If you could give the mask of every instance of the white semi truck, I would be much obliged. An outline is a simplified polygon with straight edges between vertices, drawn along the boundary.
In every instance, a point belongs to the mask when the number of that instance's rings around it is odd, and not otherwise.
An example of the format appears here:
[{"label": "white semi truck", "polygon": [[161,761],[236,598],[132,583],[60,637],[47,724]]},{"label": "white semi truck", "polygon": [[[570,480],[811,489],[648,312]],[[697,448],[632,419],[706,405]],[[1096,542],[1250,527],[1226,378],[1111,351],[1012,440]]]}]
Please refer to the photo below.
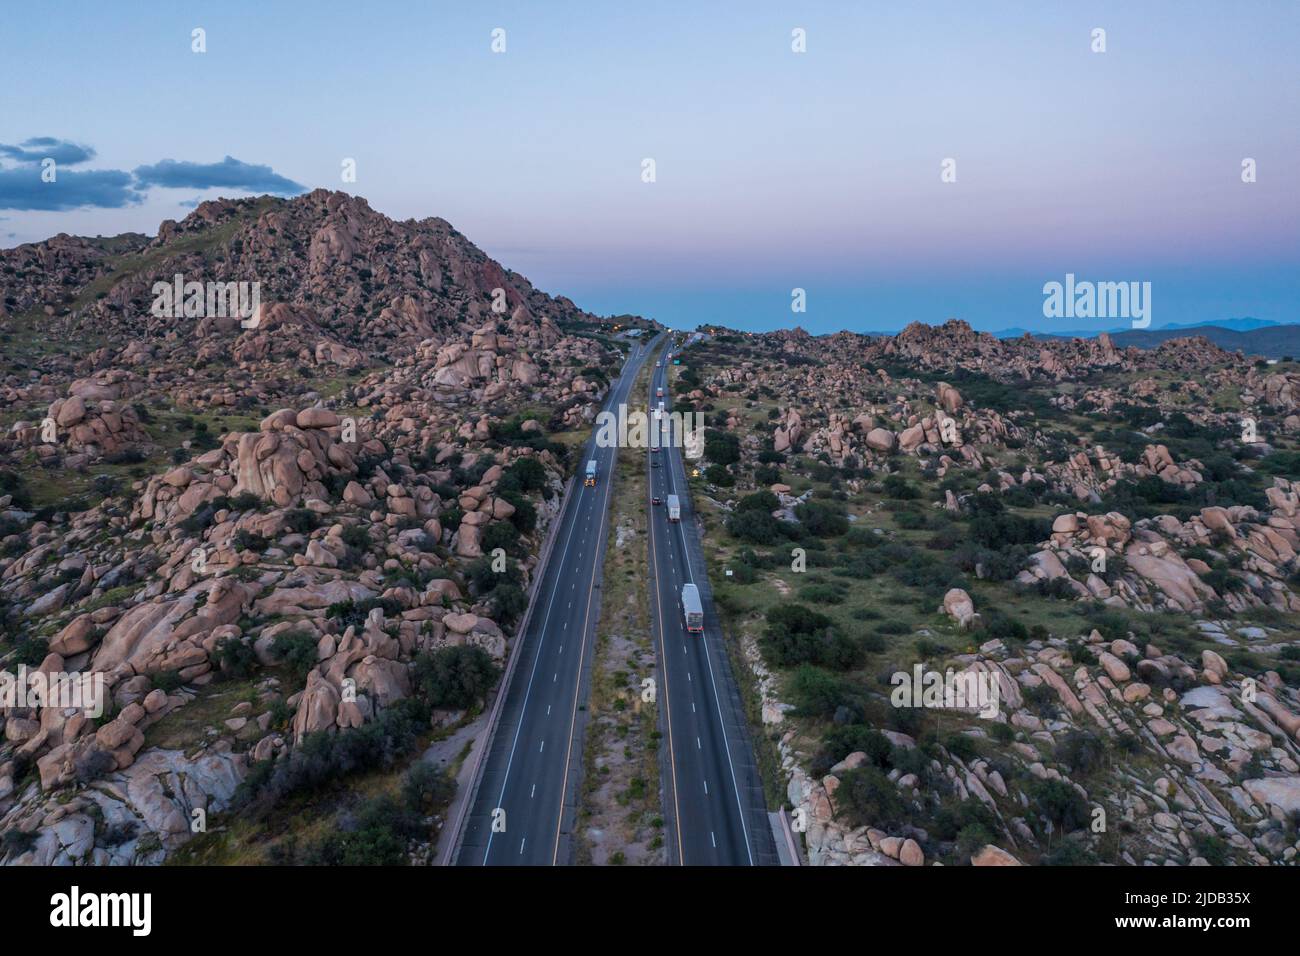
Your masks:
[{"label": "white semi truck", "polygon": [[667,515],[669,521],[675,522],[680,520],[681,513],[679,496],[675,494],[671,494],[667,496]]},{"label": "white semi truck", "polygon": [[595,459],[587,461],[585,476],[584,486],[596,486],[597,480],[597,463]]},{"label": "white semi truck", "polygon": [[704,629],[703,624],[703,610],[697,586],[693,584],[685,584],[682,589],[682,602],[686,631],[694,633],[702,633]]}]

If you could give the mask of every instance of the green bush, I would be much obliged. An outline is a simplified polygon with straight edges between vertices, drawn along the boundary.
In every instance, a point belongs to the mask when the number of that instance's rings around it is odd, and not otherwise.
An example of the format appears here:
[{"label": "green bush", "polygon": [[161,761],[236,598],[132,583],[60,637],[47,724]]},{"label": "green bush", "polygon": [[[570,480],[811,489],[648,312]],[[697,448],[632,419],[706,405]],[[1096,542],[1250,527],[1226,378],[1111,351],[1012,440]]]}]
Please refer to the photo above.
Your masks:
[{"label": "green bush", "polygon": [[790,667],[802,664],[814,664],[838,670],[848,670],[860,665],[863,658],[862,649],[859,644],[833,627],[831,619],[802,604],[775,604],[766,614],[767,627],[759,642],[761,652],[768,663],[777,667]]},{"label": "green bush", "polygon": [[709,461],[719,465],[734,464],[740,460],[740,450],[738,437],[732,433],[706,428],[704,436],[704,455]]},{"label": "green bush", "polygon": [[458,645],[422,653],[414,660],[414,681],[423,699],[433,708],[469,709],[484,699],[497,680],[499,670],[485,650],[475,645]]},{"label": "green bush", "polygon": [[284,664],[295,679],[300,682],[305,680],[308,673],[318,664],[318,641],[311,633],[304,631],[292,631],[277,634],[271,644],[272,654]]},{"label": "green bush", "polygon": [[780,507],[780,502],[775,494],[767,490],[761,490],[742,497],[735,507],[736,512],[755,510],[770,514]]},{"label": "green bush", "polygon": [[808,532],[818,537],[835,537],[847,532],[849,525],[847,518],[840,508],[822,501],[812,500],[796,505],[795,515]]},{"label": "green bush", "polygon": [[725,466],[718,464],[711,464],[705,470],[704,475],[707,481],[720,487],[730,487],[735,485],[735,477],[729,472]]},{"label": "green bush", "polygon": [[787,536],[785,523],[773,517],[766,512],[752,508],[733,513],[726,519],[725,526],[728,533],[742,541],[760,545],[771,545]]},{"label": "green bush", "polygon": [[310,733],[285,757],[261,761],[252,765],[232,798],[232,808],[238,810],[261,798],[273,805],[292,793],[314,791],[327,784],[351,775],[390,767],[400,758],[411,752],[427,731],[430,714],[428,706],[422,700],[407,698],[396,702],[379,713],[376,718],[361,727],[336,733],[324,730]]},{"label": "green bush", "polygon": [[836,792],[836,807],[842,807],[850,822],[857,826],[870,826],[888,830],[900,828],[908,822],[908,813],[906,805],[895,784],[878,767],[864,766],[843,773],[840,777],[840,786]]},{"label": "green bush", "polygon": [[225,678],[237,680],[245,679],[252,674],[257,664],[256,656],[251,643],[242,637],[227,637],[221,639],[215,646],[212,653],[213,662]]},{"label": "green bush", "polygon": [[806,716],[831,717],[840,706],[854,703],[854,691],[851,684],[823,669],[809,664],[803,664],[793,671],[788,683],[787,693],[800,714]]}]

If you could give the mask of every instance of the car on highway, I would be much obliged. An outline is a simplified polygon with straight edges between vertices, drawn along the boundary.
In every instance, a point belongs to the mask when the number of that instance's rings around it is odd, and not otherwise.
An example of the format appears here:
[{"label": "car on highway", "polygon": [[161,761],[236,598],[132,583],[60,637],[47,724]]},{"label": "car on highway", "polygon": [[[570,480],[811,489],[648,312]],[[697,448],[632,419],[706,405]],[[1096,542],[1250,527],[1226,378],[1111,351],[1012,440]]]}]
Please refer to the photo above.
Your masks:
[{"label": "car on highway", "polygon": [[657,506],[661,504],[661,500],[660,496],[656,495],[652,497],[652,504]]}]

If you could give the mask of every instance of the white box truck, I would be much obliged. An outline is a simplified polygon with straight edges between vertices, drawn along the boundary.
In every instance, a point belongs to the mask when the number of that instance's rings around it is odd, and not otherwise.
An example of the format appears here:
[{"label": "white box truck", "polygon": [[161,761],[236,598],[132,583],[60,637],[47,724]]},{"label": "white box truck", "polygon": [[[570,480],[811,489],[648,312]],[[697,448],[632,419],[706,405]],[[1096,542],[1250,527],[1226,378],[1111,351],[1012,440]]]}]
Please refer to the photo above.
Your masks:
[{"label": "white box truck", "polygon": [[693,584],[685,584],[682,589],[682,601],[686,631],[694,633],[702,633],[704,629],[703,624],[703,613],[698,588]]},{"label": "white box truck", "polygon": [[667,513],[669,521],[675,522],[680,520],[680,500],[678,495],[674,494],[667,495]]},{"label": "white box truck", "polygon": [[596,486],[597,472],[597,461],[593,459],[587,462],[585,475],[584,486]]}]

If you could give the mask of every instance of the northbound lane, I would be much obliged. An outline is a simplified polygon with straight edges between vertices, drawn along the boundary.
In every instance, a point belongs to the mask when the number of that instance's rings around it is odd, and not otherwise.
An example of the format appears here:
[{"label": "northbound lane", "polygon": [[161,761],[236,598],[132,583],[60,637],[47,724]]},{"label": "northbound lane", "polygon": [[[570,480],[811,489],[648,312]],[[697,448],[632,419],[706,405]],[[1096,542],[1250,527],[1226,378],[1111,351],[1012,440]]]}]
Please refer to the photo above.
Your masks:
[{"label": "northbound lane", "polygon": [[[648,486],[649,508],[651,587],[651,620],[659,654],[662,679],[661,709],[665,746],[662,762],[669,851],[672,862],[688,865],[775,865],[779,862],[745,720],[716,615],[690,499],[683,458],[675,438],[679,423],[668,416],[652,422],[652,429],[661,430],[661,450],[647,453]],[[698,586],[704,610],[704,633],[686,632],[681,597],[683,584]],[[671,413],[666,361],[652,374],[649,395],[652,410],[662,400]],[[681,521],[668,520],[668,495],[679,496]]]}]

